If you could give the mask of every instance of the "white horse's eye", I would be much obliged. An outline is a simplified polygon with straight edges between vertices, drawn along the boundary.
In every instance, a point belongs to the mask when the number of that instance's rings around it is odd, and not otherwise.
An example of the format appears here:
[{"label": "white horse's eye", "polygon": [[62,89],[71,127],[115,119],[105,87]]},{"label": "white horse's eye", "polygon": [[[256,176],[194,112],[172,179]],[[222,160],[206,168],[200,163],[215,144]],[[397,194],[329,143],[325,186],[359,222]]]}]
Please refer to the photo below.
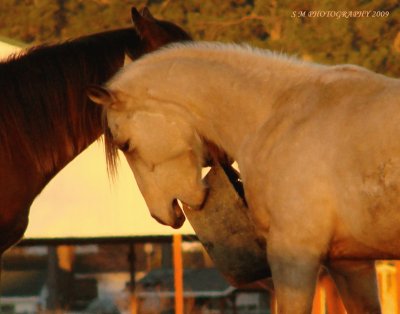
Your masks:
[{"label": "white horse's eye", "polygon": [[119,144],[118,147],[122,152],[128,152],[130,147],[130,143],[129,138],[127,141],[122,144]]}]

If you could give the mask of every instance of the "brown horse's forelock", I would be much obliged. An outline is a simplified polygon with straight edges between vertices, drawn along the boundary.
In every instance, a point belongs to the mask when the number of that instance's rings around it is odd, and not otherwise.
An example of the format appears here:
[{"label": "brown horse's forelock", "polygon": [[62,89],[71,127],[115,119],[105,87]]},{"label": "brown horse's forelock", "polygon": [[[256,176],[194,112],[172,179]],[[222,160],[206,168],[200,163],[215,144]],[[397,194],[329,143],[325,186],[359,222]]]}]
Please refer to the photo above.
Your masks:
[{"label": "brown horse's forelock", "polygon": [[140,49],[140,39],[133,28],[101,33],[83,37],[56,45],[35,47],[20,55],[15,55],[0,64],[0,146],[3,154],[7,154],[11,160],[18,154],[30,159],[39,171],[49,168],[49,164],[55,166],[59,158],[57,151],[71,149],[77,154],[101,133],[101,109],[97,106],[91,104],[86,95],[85,89],[90,84],[102,84],[107,80],[123,65],[124,53],[128,49]]}]

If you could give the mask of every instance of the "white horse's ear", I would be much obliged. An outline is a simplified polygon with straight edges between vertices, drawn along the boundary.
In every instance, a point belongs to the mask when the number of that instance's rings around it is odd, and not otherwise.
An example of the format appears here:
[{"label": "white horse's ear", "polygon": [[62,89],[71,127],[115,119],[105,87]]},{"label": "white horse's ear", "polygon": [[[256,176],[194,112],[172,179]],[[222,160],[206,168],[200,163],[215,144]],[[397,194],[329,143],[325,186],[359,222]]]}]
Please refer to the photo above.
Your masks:
[{"label": "white horse's ear", "polygon": [[86,89],[87,96],[96,104],[103,106],[110,107],[116,102],[116,98],[115,94],[111,91],[103,87],[96,85],[89,85]]}]

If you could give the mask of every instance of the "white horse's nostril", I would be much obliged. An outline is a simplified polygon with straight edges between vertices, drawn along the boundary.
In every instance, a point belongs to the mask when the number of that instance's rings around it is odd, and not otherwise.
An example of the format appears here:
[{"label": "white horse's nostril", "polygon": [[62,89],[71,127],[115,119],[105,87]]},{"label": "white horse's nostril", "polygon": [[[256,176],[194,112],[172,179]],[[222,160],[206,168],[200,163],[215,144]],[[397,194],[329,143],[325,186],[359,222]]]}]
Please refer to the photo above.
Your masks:
[{"label": "white horse's nostril", "polygon": [[173,208],[175,212],[175,222],[173,226],[172,227],[176,229],[181,227],[185,221],[186,219],[186,218],[180,205],[179,204],[177,199],[174,199],[172,203]]},{"label": "white horse's nostril", "polygon": [[177,216],[182,215],[182,210],[180,204],[180,202],[176,199],[175,198],[172,202],[172,206]]}]

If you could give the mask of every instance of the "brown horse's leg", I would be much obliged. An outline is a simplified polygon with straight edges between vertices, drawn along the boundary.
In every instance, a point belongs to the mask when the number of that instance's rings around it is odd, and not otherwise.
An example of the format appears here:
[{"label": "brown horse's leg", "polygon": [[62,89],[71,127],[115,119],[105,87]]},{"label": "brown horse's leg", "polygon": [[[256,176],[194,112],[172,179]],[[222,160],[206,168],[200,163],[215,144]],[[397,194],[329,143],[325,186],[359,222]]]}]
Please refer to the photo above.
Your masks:
[{"label": "brown horse's leg", "polygon": [[334,261],[329,264],[328,269],[337,286],[348,314],[357,314],[361,313],[370,314],[380,314],[381,312],[380,304],[379,300],[375,265],[373,261]]}]

